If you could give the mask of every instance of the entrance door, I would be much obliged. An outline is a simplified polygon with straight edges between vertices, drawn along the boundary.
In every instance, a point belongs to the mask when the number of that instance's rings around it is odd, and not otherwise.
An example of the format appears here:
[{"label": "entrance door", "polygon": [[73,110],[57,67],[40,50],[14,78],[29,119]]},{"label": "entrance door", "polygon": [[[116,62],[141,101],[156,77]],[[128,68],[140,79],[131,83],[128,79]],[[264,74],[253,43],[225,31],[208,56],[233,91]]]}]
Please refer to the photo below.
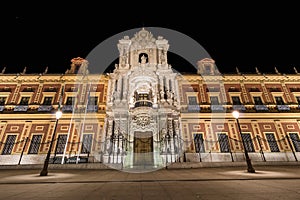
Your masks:
[{"label": "entrance door", "polygon": [[135,132],[134,143],[134,165],[139,166],[152,166],[153,164],[153,141],[152,132]]}]

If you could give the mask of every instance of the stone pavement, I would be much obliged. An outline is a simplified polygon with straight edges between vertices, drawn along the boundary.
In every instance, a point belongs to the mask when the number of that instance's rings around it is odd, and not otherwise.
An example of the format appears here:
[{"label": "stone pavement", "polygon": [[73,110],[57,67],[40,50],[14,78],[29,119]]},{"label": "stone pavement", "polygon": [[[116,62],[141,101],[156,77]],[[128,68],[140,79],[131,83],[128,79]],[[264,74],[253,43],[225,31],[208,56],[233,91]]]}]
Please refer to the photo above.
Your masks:
[{"label": "stone pavement", "polygon": [[209,167],[189,169],[162,169],[145,173],[134,173],[124,172],[112,169],[49,169],[49,174],[45,177],[39,176],[40,169],[0,169],[0,199],[8,200],[13,199],[85,199],[153,199],[157,200],[162,199],[253,199],[257,198],[262,199],[300,199],[300,169],[299,165],[293,165],[259,166],[253,165],[257,173],[250,173],[246,172],[246,167],[242,166],[230,167]]}]

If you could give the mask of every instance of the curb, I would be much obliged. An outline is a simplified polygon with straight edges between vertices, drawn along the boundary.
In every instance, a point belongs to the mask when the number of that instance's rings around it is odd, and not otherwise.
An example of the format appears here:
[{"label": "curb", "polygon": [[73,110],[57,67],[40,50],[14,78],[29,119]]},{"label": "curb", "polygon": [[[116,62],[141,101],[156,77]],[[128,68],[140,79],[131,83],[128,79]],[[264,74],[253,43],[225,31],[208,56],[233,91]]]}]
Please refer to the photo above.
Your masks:
[{"label": "curb", "polygon": [[[167,166],[166,169],[182,169],[203,168],[226,167],[245,167],[247,163],[243,162],[185,162],[179,163],[173,163]],[[115,170],[116,168],[112,166],[112,167],[109,166],[102,163],[82,163],[78,164],[49,164],[48,168],[51,169],[82,169],[80,170],[89,169],[110,170]],[[284,162],[286,161],[280,162],[270,162],[266,161],[268,162],[252,162],[253,166],[300,166],[300,162]],[[0,170],[3,169],[42,169],[44,165],[40,164],[29,164],[27,165],[0,165]]]}]

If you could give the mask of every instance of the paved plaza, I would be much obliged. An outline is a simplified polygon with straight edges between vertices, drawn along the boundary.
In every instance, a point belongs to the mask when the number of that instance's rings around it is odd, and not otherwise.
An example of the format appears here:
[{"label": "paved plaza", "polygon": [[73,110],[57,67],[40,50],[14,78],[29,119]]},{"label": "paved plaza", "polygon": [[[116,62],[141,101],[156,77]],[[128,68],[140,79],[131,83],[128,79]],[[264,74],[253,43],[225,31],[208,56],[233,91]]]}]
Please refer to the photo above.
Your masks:
[{"label": "paved plaza", "polygon": [[293,166],[255,166],[256,173],[247,173],[245,167],[217,167],[190,169],[162,169],[155,171],[144,173],[134,173],[124,172],[112,169],[49,169],[49,174],[45,177],[39,176],[40,169],[0,169],[0,188],[1,200],[15,200],[20,199],[24,200],[47,199],[82,199],[86,200],[93,199],[102,200],[123,199],[153,199],[157,200],[162,199],[166,200],[171,199],[246,199],[270,199],[274,200],[279,199],[300,199],[300,168],[298,164]]}]

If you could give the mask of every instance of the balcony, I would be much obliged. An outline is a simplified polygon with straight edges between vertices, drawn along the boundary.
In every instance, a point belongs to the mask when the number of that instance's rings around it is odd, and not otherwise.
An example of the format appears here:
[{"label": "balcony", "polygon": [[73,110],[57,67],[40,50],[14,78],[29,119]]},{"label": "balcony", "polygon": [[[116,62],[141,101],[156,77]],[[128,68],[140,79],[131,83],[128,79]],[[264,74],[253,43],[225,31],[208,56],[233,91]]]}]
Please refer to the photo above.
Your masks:
[{"label": "balcony", "polygon": [[40,107],[39,105],[38,112],[50,112],[53,108],[53,106],[51,105],[41,105]]},{"label": "balcony", "polygon": [[27,111],[29,106],[27,105],[19,105],[15,106],[13,111],[18,112],[26,112]]},{"label": "balcony", "polygon": [[97,112],[98,110],[98,105],[87,105],[87,109],[86,107],[87,111],[88,112]]},{"label": "balcony", "polygon": [[214,111],[224,111],[224,107],[221,105],[211,105],[211,110]]},{"label": "balcony", "polygon": [[151,101],[147,100],[139,100],[141,101],[136,101],[135,103],[135,107],[152,107],[152,105],[153,105]]},{"label": "balcony", "polygon": [[269,110],[267,106],[265,105],[253,105],[255,106],[255,110],[258,111],[268,111]]},{"label": "balcony", "polygon": [[62,112],[73,112],[74,106],[72,105],[64,105],[62,108]]},{"label": "balcony", "polygon": [[279,111],[290,111],[290,107],[287,105],[277,105],[278,112]]},{"label": "balcony", "polygon": [[246,107],[243,105],[233,105],[233,110],[246,111]]},{"label": "balcony", "polygon": [[201,108],[200,105],[188,105],[187,109],[188,107],[188,112],[200,112]]}]

